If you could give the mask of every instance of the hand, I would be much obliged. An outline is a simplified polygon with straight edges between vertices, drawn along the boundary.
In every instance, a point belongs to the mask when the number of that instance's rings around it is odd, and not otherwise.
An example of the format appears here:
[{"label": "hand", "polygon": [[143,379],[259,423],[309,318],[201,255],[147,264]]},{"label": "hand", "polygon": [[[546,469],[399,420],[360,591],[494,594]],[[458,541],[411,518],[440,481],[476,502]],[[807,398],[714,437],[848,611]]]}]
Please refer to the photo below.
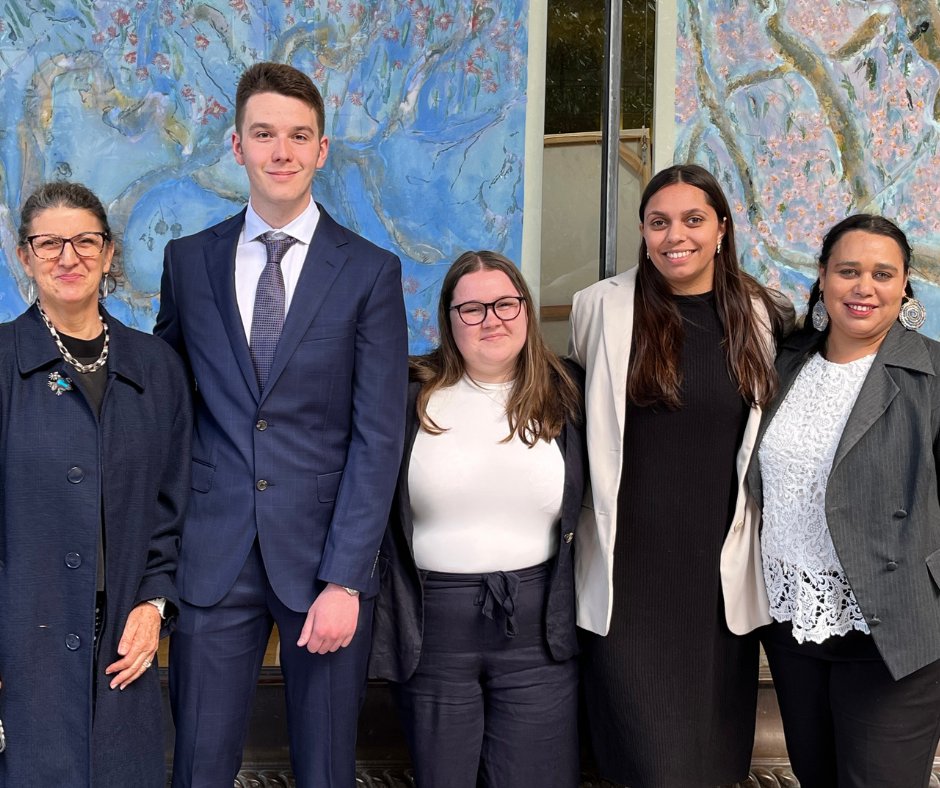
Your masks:
[{"label": "hand", "polygon": [[159,643],[159,636],[162,620],[156,607],[148,602],[142,602],[133,608],[127,619],[122,637],[116,650],[121,658],[110,665],[104,670],[107,675],[117,674],[110,683],[110,688],[114,689],[118,687],[122,690],[142,676],[150,666],[156,654]]},{"label": "hand", "polygon": [[309,610],[297,644],[298,647],[306,647],[310,653],[326,654],[348,646],[352,640],[358,623],[359,605],[358,596],[349,595],[342,586],[330,583],[315,599]]}]

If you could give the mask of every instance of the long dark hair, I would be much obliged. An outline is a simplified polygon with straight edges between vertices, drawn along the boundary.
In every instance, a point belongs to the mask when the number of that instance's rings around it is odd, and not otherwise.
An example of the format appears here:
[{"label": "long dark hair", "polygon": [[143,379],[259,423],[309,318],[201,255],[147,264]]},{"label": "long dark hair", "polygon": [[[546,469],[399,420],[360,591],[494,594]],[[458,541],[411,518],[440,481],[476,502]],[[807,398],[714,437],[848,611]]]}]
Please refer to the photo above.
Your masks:
[{"label": "long dark hair", "polygon": [[[741,269],[738,263],[733,225],[727,200],[714,176],[699,165],[681,164],[662,170],[653,177],[644,190],[639,207],[639,217],[642,225],[649,200],[660,190],[673,184],[684,183],[700,189],[724,226],[721,248],[715,255],[713,288],[718,315],[724,331],[723,343],[729,371],[741,394],[751,404],[768,401],[776,393],[778,382],[773,363],[773,353],[761,331],[760,319],[754,307],[755,300],[763,304],[770,322],[764,327],[778,337],[783,333],[785,320],[781,310],[763,286]],[[645,239],[640,244],[635,298],[632,353],[627,382],[628,401],[641,406],[660,404],[673,409],[681,406],[681,377],[679,361],[684,335],[683,322],[668,283],[648,257]]]},{"label": "long dark hair", "polygon": [[580,419],[581,398],[577,387],[562,361],[547,346],[542,336],[529,289],[519,269],[509,260],[497,252],[482,250],[464,252],[451,266],[443,280],[438,309],[438,321],[441,340],[439,347],[429,354],[411,358],[411,377],[424,383],[417,398],[416,406],[421,428],[432,434],[441,434],[447,428],[436,424],[427,413],[428,402],[435,391],[456,384],[464,374],[465,366],[452,331],[450,312],[455,288],[462,276],[482,270],[500,271],[506,275],[523,300],[527,321],[527,337],[516,362],[516,376],[506,409],[509,432],[504,440],[509,441],[516,435],[528,446],[534,446],[539,439],[550,441],[560,433],[566,419]]},{"label": "long dark hair", "polygon": [[[834,247],[843,236],[852,231],[860,231],[889,238],[895,242],[901,252],[903,260],[904,274],[908,276],[905,291],[907,297],[914,298],[914,293],[909,277],[912,255],[912,248],[904,232],[892,221],[880,215],[862,213],[848,216],[830,228],[824,237],[819,257],[819,265],[824,268],[827,266]],[[817,335],[818,340],[812,347],[811,352],[824,344],[828,335],[828,324],[824,332],[816,332],[809,318],[815,305],[821,299],[818,276],[811,289],[802,332]]]}]

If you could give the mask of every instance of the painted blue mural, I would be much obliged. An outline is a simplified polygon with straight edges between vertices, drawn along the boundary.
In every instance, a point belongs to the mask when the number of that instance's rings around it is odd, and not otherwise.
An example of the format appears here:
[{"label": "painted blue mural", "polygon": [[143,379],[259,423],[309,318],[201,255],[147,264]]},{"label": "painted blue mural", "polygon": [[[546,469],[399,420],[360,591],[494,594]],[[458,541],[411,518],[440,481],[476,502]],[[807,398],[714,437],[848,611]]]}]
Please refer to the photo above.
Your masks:
[{"label": "painted blue mural", "polygon": [[937,3],[895,2],[872,3],[861,0],[785,0],[744,3],[737,0],[680,0],[678,7],[676,118],[677,130],[676,161],[694,160],[710,168],[721,179],[732,206],[742,261],[747,269],[787,292],[801,310],[816,275],[816,257],[824,230],[850,213],[874,212],[896,220],[914,243],[913,286],[929,311],[924,333],[940,338],[940,213],[936,210],[940,189],[936,176],[940,159],[940,10]]},{"label": "painted blue mural", "polygon": [[435,308],[441,278],[449,263],[466,248],[492,248],[519,262],[521,252],[528,3],[524,0],[282,0],[222,0],[212,3],[195,0],[3,0],[0,23],[0,320],[9,320],[24,309],[25,280],[14,252],[21,201],[44,180],[65,179],[85,182],[105,201],[114,227],[124,229],[123,256],[129,284],[109,299],[108,308],[126,322],[148,330],[156,315],[163,247],[170,238],[195,232],[238,211],[247,199],[247,180],[230,153],[235,84],[244,67],[261,59],[288,62],[310,74],[326,100],[330,156],[314,185],[314,195],[342,223],[401,255],[412,352],[423,352],[437,343]]}]

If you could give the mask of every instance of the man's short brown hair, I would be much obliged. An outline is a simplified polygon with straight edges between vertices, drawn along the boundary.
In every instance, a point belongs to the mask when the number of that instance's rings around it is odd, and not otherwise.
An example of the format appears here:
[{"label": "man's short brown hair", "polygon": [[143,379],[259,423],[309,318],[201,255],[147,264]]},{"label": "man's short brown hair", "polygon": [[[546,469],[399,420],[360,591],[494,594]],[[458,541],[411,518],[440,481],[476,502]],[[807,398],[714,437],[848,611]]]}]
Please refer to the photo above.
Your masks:
[{"label": "man's short brown hair", "polygon": [[261,62],[253,65],[244,72],[238,83],[236,94],[235,111],[235,131],[240,134],[246,104],[249,98],[258,93],[274,93],[298,99],[312,108],[316,114],[319,134],[323,137],[325,130],[325,113],[323,99],[318,89],[307,75],[290,65],[271,62]]}]

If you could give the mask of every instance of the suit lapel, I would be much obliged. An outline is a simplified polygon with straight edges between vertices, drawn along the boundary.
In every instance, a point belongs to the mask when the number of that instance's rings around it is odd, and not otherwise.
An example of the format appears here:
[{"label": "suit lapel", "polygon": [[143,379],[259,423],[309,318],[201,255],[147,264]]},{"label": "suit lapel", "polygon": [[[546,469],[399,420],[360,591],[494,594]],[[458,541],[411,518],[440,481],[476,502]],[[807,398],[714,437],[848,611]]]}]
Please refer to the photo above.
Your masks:
[{"label": "suit lapel", "polygon": [[275,385],[301,340],[323,305],[336,278],[348,259],[344,248],[346,240],[342,229],[318,203],[320,215],[285,321],[262,399]]},{"label": "suit lapel", "polygon": [[259,397],[259,389],[250,355],[248,342],[239,310],[235,290],[235,261],[238,238],[244,223],[245,209],[219,228],[216,237],[206,245],[204,251],[206,268],[227,337],[245,381],[256,399]]},{"label": "suit lapel", "polygon": [[832,466],[833,470],[887,409],[900,390],[888,370],[889,366],[900,367],[928,374],[936,374],[922,341],[916,333],[908,331],[896,323],[890,330],[879,349],[870,371],[865,380],[846,424]]},{"label": "suit lapel", "polygon": [[627,372],[630,359],[632,341],[634,304],[637,268],[633,267],[623,274],[610,280],[612,288],[603,303],[603,316],[601,321],[605,362],[609,371],[616,417],[619,442],[623,439],[625,425]]}]

